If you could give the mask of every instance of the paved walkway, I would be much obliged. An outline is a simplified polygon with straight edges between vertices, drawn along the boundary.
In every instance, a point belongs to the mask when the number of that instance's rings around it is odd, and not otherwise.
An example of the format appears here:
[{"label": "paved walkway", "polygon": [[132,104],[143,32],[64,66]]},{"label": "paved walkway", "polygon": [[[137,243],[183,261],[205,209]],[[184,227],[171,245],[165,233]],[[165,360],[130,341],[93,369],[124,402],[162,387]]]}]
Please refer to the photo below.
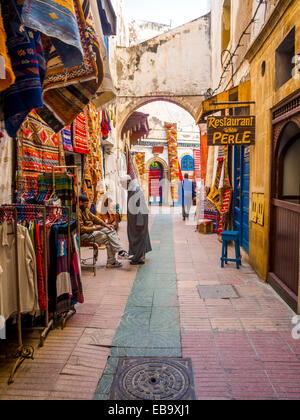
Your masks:
[{"label": "paved walkway", "polygon": [[[101,256],[100,266],[95,279],[90,272],[84,271],[84,286],[86,303],[78,307],[78,313],[69,321],[65,330],[55,330],[50,333],[44,348],[36,350],[35,360],[25,362],[18,373],[14,384],[8,387],[6,383],[10,366],[7,360],[0,356],[0,399],[108,399],[118,360],[122,356],[184,357],[192,359],[197,399],[300,399],[300,340],[294,340],[291,334],[293,313],[267,285],[263,285],[249,266],[245,265],[238,272],[232,264],[222,270],[219,263],[221,246],[214,235],[205,236],[194,232],[194,228],[183,223],[178,215],[165,215],[151,217],[151,233],[153,252],[149,254],[147,264],[137,269],[125,262],[123,270],[113,271],[104,269],[105,255]],[[240,298],[224,300],[201,299],[197,290],[197,285],[216,285],[220,284],[233,285]],[[124,224],[121,230],[121,238],[125,244]],[[36,345],[33,335],[27,339]]]}]

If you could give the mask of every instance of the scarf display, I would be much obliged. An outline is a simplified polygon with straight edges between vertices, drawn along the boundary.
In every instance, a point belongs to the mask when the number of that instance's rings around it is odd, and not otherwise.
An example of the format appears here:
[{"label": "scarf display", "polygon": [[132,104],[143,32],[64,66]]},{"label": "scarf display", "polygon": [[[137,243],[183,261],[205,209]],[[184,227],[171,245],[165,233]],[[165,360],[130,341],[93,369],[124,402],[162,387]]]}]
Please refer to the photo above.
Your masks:
[{"label": "scarf display", "polygon": [[0,92],[6,89],[11,85],[13,84],[15,80],[15,76],[12,67],[10,58],[8,54],[6,43],[7,36],[4,27],[2,15],[2,7],[0,3],[0,55],[4,61],[4,67],[5,71],[4,78],[0,78]]},{"label": "scarf display", "polygon": [[78,65],[82,62],[83,55],[80,37],[74,9],[73,0],[25,0],[21,15],[22,20],[25,26],[36,30],[52,38],[52,42],[55,47],[65,66],[67,68]]},{"label": "scarf display", "polygon": [[165,127],[167,134],[167,140],[169,160],[169,164],[171,175],[171,192],[173,201],[175,201],[177,197],[177,184],[179,181],[179,166],[178,153],[177,130],[177,124],[167,123],[166,121]]},{"label": "scarf display", "polygon": [[64,127],[71,124],[74,120],[84,109],[96,93],[103,81],[103,63],[100,52],[100,48],[96,34],[94,29],[92,17],[90,13],[90,4],[89,0],[73,0],[74,8],[82,44],[83,52],[83,61],[80,65],[66,69],[54,44],[51,48],[47,63],[47,67],[45,79],[43,85],[43,98],[45,106],[37,111],[39,114],[56,133]]},{"label": "scarf display", "polygon": [[74,121],[72,125],[73,140],[73,144],[74,152],[76,152],[82,154],[89,154],[90,149],[89,148],[89,138],[87,126],[87,119],[86,112],[82,112]]},{"label": "scarf display", "polygon": [[[4,108],[4,116],[7,133],[12,137],[16,137],[16,134],[26,117],[32,109],[43,106],[42,95],[42,83],[45,72],[45,61],[40,33],[36,31],[26,28],[21,28],[16,14],[16,10],[12,1],[4,0],[2,10],[5,29],[7,36],[7,47],[11,60],[13,71],[16,77],[15,83],[3,92]],[[21,10],[19,5],[17,10]]]}]

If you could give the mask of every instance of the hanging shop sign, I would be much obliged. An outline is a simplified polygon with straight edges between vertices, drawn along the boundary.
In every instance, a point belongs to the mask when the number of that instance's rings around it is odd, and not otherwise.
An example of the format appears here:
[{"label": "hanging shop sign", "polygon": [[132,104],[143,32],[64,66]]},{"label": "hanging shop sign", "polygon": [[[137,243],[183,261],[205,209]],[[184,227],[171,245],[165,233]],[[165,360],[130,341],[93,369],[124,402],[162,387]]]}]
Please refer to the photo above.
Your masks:
[{"label": "hanging shop sign", "polygon": [[208,130],[208,146],[225,146],[229,145],[238,146],[244,146],[255,145],[255,126],[256,120],[254,116],[242,116],[236,117],[230,116],[218,117],[212,116],[208,118],[207,124]]}]

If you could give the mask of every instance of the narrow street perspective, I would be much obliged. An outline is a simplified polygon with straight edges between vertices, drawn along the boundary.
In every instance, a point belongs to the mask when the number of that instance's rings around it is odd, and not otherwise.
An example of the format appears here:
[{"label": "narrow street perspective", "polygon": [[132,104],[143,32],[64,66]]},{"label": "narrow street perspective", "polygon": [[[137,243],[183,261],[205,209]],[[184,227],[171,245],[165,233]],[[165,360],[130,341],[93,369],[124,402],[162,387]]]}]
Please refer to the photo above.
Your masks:
[{"label": "narrow street perspective", "polygon": [[187,417],[196,412],[196,401],[243,400],[300,400],[300,2],[296,0],[188,0],[187,5],[178,0],[152,0],[151,4],[141,0],[0,0],[0,389],[0,400],[86,400],[101,404],[103,416],[151,417],[160,414]]}]

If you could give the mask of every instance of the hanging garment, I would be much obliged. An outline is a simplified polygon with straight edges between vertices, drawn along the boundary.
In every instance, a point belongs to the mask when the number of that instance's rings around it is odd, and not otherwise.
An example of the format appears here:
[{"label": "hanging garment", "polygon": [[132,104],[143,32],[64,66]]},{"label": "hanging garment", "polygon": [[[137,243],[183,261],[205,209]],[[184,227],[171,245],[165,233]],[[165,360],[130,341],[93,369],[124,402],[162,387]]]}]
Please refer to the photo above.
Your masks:
[{"label": "hanging garment", "polygon": [[109,134],[111,130],[110,123],[109,124],[109,119],[105,110],[102,110],[102,120],[101,124],[102,140],[107,140],[109,136]]},{"label": "hanging garment", "polygon": [[[0,227],[0,262],[1,267],[0,282],[0,313],[6,320],[18,311],[17,284],[15,242],[15,236],[12,225],[10,225],[5,221]],[[20,289],[20,313],[33,313],[39,310],[37,286],[36,259],[35,254],[27,228],[17,224],[18,258],[19,281]]]},{"label": "hanging garment", "polygon": [[[32,109],[43,106],[42,95],[42,83],[45,73],[45,60],[40,33],[27,28],[20,28],[20,24],[17,19],[16,10],[14,7],[14,2],[10,0],[2,0],[3,8],[2,8],[4,24],[7,35],[7,45],[12,64],[13,70],[16,77],[15,83],[3,92],[5,126],[9,135],[14,138],[26,117]],[[17,6],[20,12],[21,6]]]},{"label": "hanging garment", "polygon": [[2,14],[2,7],[0,3],[0,55],[2,60],[4,60],[4,70],[5,72],[2,78],[0,78],[0,92],[6,89],[15,82],[15,75],[13,71],[10,58],[8,54],[6,43],[7,38],[3,23]]},{"label": "hanging garment", "polygon": [[200,155],[201,165],[201,178],[205,183],[207,171],[208,157],[208,151],[209,149],[207,145],[207,135],[201,135]]},{"label": "hanging garment", "polygon": [[[71,124],[74,120],[84,109],[91,99],[95,94],[103,81],[103,64],[100,52],[100,49],[90,13],[90,4],[89,0],[73,0],[75,12],[83,49],[83,61],[80,65],[66,69],[55,47],[52,46],[47,62],[47,69],[43,86],[43,99],[46,107],[36,110],[39,114],[56,133],[64,127]],[[82,8],[83,3],[84,4],[84,12]]]},{"label": "hanging garment", "polygon": [[80,259],[79,242],[79,238],[77,226],[77,222],[72,222],[70,229],[71,235],[71,273],[72,295],[72,305],[79,303],[84,303],[84,297],[82,284],[81,277],[81,264]]},{"label": "hanging garment", "polygon": [[68,225],[54,225],[51,230],[50,237],[50,264],[48,278],[49,311],[55,313],[60,314],[69,311],[71,303],[70,296],[72,292],[70,272],[68,262],[68,251],[67,247],[68,239]]},{"label": "hanging garment", "polygon": [[0,140],[0,205],[7,204],[11,204],[12,200],[12,191],[13,169],[13,152],[14,140],[8,136],[5,130],[4,135]]},{"label": "hanging garment", "polygon": [[57,52],[66,68],[82,64],[83,54],[80,36],[72,0],[44,0],[25,0],[21,15],[22,21],[26,27],[39,31],[52,38],[52,42],[55,47]]},{"label": "hanging garment", "polygon": [[37,274],[38,296],[39,306],[40,310],[47,310],[46,296],[45,285],[45,274],[43,264],[43,260],[46,256],[43,250],[42,245],[41,238],[40,227],[39,223],[35,223],[35,246],[36,260]]}]

